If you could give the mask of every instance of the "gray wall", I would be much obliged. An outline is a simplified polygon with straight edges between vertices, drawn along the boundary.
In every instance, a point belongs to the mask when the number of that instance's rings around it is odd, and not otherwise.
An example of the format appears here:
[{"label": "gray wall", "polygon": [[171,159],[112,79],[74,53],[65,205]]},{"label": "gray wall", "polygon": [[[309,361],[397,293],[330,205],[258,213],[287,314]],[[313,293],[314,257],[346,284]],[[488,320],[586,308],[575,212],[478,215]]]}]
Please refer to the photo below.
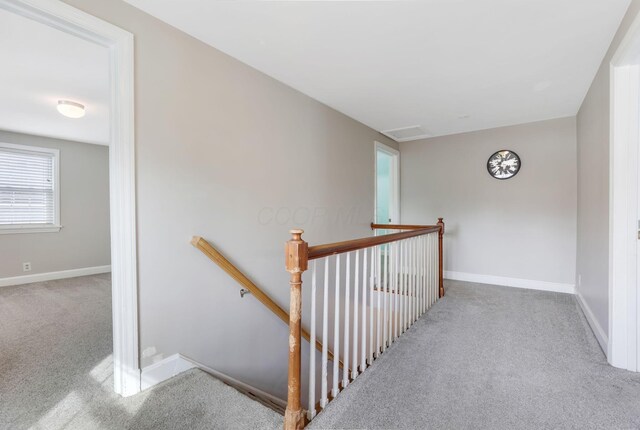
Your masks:
[{"label": "gray wall", "polygon": [[[446,225],[445,270],[458,272],[570,284],[574,284],[576,233],[576,139],[575,118],[560,119],[435,138],[401,144],[401,194],[403,223],[430,223],[439,216],[444,217]],[[487,172],[486,163],[491,154],[500,149],[514,150],[522,160],[521,170],[515,177],[503,181],[492,178]]]},{"label": "gray wall", "polygon": [[374,140],[391,143],[377,132],[296,91],[144,13],[118,0],[65,0],[72,5],[132,32],[135,37],[137,212],[138,226],[140,333],[142,365],[147,366],[163,358],[179,352],[224,373],[282,397],[286,395],[287,327],[251,296],[240,299],[238,285],[190,244],[191,235],[200,235],[209,240],[282,306],[288,308],[289,298],[288,275],[284,269],[283,243],[289,238],[288,230],[296,226],[306,229],[305,238],[313,244],[372,235],[367,223],[372,221],[374,202]]},{"label": "gray wall", "polygon": [[640,0],[633,0],[610,47],[577,115],[578,165],[578,224],[577,247],[577,275],[582,279],[577,289],[604,332],[608,334],[609,318],[608,312],[609,240],[609,188],[610,112],[609,108],[610,100],[610,62],[612,57],[636,16],[640,13]]},{"label": "gray wall", "polygon": [[[0,234],[0,278],[26,275],[106,265],[110,265],[109,199],[108,147],[8,132],[0,131],[0,142],[60,149],[60,215],[63,228],[57,233]],[[22,262],[32,262],[32,272],[22,272]]]}]

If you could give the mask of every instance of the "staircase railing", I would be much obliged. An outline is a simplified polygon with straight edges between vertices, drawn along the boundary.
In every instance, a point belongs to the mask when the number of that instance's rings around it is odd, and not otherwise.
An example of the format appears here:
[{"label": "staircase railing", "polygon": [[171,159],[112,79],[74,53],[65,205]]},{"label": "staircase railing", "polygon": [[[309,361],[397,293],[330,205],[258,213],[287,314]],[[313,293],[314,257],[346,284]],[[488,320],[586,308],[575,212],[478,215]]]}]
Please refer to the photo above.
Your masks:
[{"label": "staircase railing", "polygon": [[[397,225],[372,225],[372,229],[405,230],[397,233],[309,247],[302,238],[303,230],[291,230],[292,238],[285,245],[285,266],[290,275],[290,295],[288,396],[284,425],[285,430],[301,429],[351,382],[363,372],[444,293],[442,277],[442,249],[444,222],[440,217],[436,226]],[[310,348],[307,405],[306,415],[302,407],[301,374],[301,337],[302,281],[303,273],[308,270],[311,261],[311,280],[310,333],[312,346],[316,340],[316,309],[320,290],[322,290],[321,368],[317,369],[315,349]],[[344,363],[340,377],[340,366],[332,365],[332,378],[328,372],[328,347],[332,339],[334,355]],[[328,326],[331,318],[333,326],[332,334]],[[321,386],[317,389],[318,370]]]},{"label": "staircase railing", "polygon": [[438,218],[436,225],[412,225],[390,224],[381,224],[371,223],[371,229],[374,230],[378,229],[385,230],[414,230],[432,227],[439,227],[440,229],[438,236],[438,253],[439,257],[438,262],[438,273],[439,297],[444,297],[443,272],[443,240],[445,224],[444,223],[443,218]]}]

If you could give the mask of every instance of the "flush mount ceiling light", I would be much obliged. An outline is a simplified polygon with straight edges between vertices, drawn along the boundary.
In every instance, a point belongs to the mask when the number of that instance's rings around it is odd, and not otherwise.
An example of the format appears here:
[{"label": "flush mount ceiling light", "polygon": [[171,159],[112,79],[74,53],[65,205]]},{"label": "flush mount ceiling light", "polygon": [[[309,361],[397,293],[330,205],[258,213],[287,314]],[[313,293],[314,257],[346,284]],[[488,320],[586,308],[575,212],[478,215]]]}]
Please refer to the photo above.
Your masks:
[{"label": "flush mount ceiling light", "polygon": [[57,105],[57,109],[59,113],[67,117],[72,118],[82,118],[85,114],[85,106],[79,103],[71,101],[65,100],[59,100]]}]

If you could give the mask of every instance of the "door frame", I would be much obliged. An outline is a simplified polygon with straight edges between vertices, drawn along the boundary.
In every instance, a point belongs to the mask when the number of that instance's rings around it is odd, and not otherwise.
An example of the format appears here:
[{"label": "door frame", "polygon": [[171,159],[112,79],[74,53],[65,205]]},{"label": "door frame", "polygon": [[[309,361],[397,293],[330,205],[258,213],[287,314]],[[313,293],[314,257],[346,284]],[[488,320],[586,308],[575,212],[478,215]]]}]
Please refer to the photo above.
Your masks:
[{"label": "door frame", "polygon": [[124,396],[136,394],[140,389],[137,264],[134,135],[134,39],[131,33],[58,0],[0,0],[0,8],[36,21],[108,48],[110,52],[110,131],[109,154],[110,208],[112,288],[114,391]]},{"label": "door frame", "polygon": [[640,370],[640,302],[638,270],[640,268],[638,248],[640,242],[639,177],[640,161],[638,148],[640,144],[640,15],[635,20],[612,58],[610,66],[610,144],[609,281],[609,325],[607,349],[607,357],[610,365],[636,372]]},{"label": "door frame", "polygon": [[377,153],[380,151],[392,156],[392,163],[390,175],[391,185],[393,192],[391,198],[392,216],[393,224],[401,224],[400,213],[400,152],[397,150],[387,145],[375,140],[374,145],[374,222],[377,222]]}]

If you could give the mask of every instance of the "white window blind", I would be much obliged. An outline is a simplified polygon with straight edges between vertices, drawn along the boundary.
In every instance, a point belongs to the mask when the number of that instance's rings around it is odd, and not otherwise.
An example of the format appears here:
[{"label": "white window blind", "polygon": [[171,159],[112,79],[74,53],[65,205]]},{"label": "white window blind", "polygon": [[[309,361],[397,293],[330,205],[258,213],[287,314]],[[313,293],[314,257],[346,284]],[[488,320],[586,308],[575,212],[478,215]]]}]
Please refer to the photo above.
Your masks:
[{"label": "white window blind", "polygon": [[56,191],[57,171],[57,151],[44,149],[32,149],[27,146],[0,144],[0,226],[20,226],[53,225],[57,224],[57,195]]}]

